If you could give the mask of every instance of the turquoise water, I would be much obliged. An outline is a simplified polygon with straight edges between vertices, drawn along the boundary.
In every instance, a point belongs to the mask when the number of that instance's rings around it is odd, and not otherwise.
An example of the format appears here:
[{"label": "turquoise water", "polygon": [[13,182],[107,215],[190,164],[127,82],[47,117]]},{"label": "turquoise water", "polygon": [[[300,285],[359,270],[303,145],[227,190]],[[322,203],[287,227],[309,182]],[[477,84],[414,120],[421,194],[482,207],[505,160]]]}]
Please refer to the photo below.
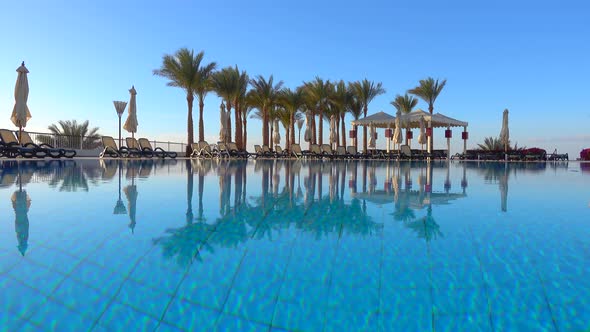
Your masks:
[{"label": "turquoise water", "polygon": [[590,171],[578,163],[539,164],[469,163],[326,162],[276,161],[114,161],[78,160],[74,161],[0,162],[0,309],[0,329],[6,331],[181,331],[185,330],[286,331],[574,331],[590,329]]}]

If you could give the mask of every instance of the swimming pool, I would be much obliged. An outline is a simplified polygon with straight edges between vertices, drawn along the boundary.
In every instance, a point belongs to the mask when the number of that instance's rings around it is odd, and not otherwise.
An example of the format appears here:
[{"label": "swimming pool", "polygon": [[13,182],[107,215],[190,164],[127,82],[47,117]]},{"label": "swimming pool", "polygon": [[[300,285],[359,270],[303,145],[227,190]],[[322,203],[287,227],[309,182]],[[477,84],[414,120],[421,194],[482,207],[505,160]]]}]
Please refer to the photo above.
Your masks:
[{"label": "swimming pool", "polygon": [[277,331],[455,331],[462,330],[501,331],[572,331],[590,328],[590,205],[590,174],[578,163],[407,163],[375,161],[227,161],[197,160],[159,161],[74,160],[62,161],[0,162],[0,284],[2,288],[0,326],[4,331],[227,330]]}]

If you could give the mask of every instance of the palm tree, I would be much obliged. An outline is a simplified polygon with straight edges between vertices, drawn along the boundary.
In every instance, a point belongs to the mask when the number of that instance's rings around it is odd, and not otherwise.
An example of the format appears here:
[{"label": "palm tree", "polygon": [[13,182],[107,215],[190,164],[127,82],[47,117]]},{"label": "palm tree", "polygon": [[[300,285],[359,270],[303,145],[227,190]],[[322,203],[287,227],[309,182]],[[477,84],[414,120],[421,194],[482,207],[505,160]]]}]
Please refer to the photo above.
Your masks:
[{"label": "palm tree", "polygon": [[[392,105],[400,112],[404,114],[410,113],[414,109],[419,100],[411,96],[406,93],[404,96],[396,95],[395,99],[389,103]],[[409,123],[406,129],[406,146],[409,140],[407,134],[410,130]]]},{"label": "palm tree", "polygon": [[[338,118],[338,122],[341,124],[341,128],[342,146],[346,146],[346,134],[345,119],[345,115],[348,110],[348,106],[352,97],[352,93],[347,87],[345,83],[341,79],[337,84],[333,85],[329,99],[332,106],[334,108],[335,114]],[[338,129],[337,132],[341,132]]]},{"label": "palm tree", "polygon": [[[58,145],[61,147],[80,149],[93,149],[101,146],[100,140],[100,136],[98,132],[99,128],[97,127],[90,127],[88,119],[80,124],[75,120],[60,120],[57,124],[53,124],[48,127],[48,129],[55,137],[59,137]],[[55,144],[52,137],[47,135],[39,135],[36,139],[45,144]]]},{"label": "palm tree", "polygon": [[217,94],[225,103],[226,109],[228,113],[227,127],[230,134],[231,132],[231,109],[232,109],[235,96],[239,93],[240,89],[239,90],[240,73],[237,67],[226,67],[212,74],[211,79],[213,89]]},{"label": "palm tree", "polygon": [[280,93],[278,99],[279,104],[285,109],[289,116],[288,131],[290,135],[286,138],[287,142],[286,146],[289,151],[292,145],[295,141],[295,123],[298,113],[303,105],[304,101],[304,95],[303,90],[300,86],[298,89],[292,90],[288,88],[283,89]]},{"label": "palm tree", "polygon": [[[446,84],[446,80],[439,81],[439,79],[435,80],[431,77],[419,81],[419,86],[409,90],[408,92],[420,98],[424,101],[429,105],[428,109],[430,114],[433,114],[434,107],[434,103],[440,93]],[[431,136],[429,150],[432,150],[433,144],[433,140]]]},{"label": "palm tree", "polygon": [[215,66],[215,62],[201,67],[201,63],[205,53],[202,51],[195,55],[193,50],[185,48],[181,48],[174,55],[165,54],[162,59],[162,67],[153,71],[153,75],[161,76],[169,79],[168,86],[179,87],[185,90],[188,108],[187,129],[187,145],[186,152],[188,157],[191,153],[194,133],[193,132],[193,120],[192,113],[194,97],[198,87],[203,84],[203,73],[204,69],[212,71]]},{"label": "palm tree", "polygon": [[[355,120],[358,120],[363,113],[363,106],[360,98],[356,95],[355,90],[353,83],[348,83],[348,89],[351,95],[349,99],[347,104],[347,108],[348,112],[352,115]],[[352,127],[356,134],[356,138],[353,141],[354,147],[358,150],[358,135],[357,126]]]},{"label": "palm tree", "polygon": [[[382,82],[376,83],[364,79],[363,81],[351,83],[356,94],[363,106],[363,110],[365,118],[367,116],[368,108],[368,104],[376,97],[385,93],[386,91],[382,86]],[[367,150],[367,128],[365,125],[363,132],[363,147],[365,153]]]},{"label": "palm tree", "polygon": [[213,62],[201,67],[199,71],[198,80],[195,88],[195,92],[198,97],[199,101],[199,141],[204,141],[204,123],[203,116],[204,104],[204,100],[207,94],[212,90],[211,81],[211,76],[217,64]]},{"label": "palm tree", "polygon": [[250,79],[250,83],[254,89],[249,93],[249,99],[252,103],[260,112],[263,124],[262,128],[263,144],[269,146],[269,123],[270,119],[269,116],[277,101],[277,96],[284,82],[280,81],[274,85],[274,79],[272,74],[267,81],[263,76],[259,75],[254,79]]},{"label": "palm tree", "polygon": [[504,149],[504,147],[500,139],[498,138],[490,137],[486,137],[484,140],[483,144],[478,144],[478,146],[481,150],[488,151],[500,151]]},{"label": "palm tree", "polygon": [[315,119],[315,114],[312,113],[312,141],[322,146],[323,140],[323,110],[327,107],[329,91],[330,87],[330,82],[322,79],[317,76],[314,81],[308,82],[304,82],[305,90],[308,100],[310,104],[314,105],[318,112],[319,122],[319,140],[320,141],[316,140]]},{"label": "palm tree", "polygon": [[249,83],[249,78],[246,72],[242,71],[238,77],[237,86],[234,96],[235,116],[236,125],[235,140],[238,148],[242,149],[246,149],[245,141],[246,131],[246,125],[243,120],[244,114],[244,109],[247,108],[246,101],[246,95]]}]

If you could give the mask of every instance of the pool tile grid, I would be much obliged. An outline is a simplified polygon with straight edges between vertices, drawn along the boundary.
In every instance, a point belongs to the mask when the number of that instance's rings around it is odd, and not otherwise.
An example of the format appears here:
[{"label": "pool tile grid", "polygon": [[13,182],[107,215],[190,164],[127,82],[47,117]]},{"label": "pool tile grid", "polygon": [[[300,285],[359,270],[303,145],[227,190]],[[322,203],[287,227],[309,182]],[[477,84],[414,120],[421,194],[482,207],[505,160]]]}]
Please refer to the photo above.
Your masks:
[{"label": "pool tile grid", "polygon": [[[247,253],[245,248],[237,268],[232,278],[229,289],[223,298],[221,306],[221,310],[217,308],[208,308],[202,304],[195,303],[182,297],[179,293],[179,289],[186,280],[192,264],[188,266],[174,291],[170,300],[160,316],[156,330],[159,330],[168,327],[176,328],[181,330],[185,327],[176,326],[176,321],[182,321],[182,317],[177,316],[175,320],[167,317],[169,315],[175,315],[178,311],[183,312],[185,307],[192,307],[205,315],[199,319],[198,323],[203,324],[209,323],[211,328],[218,325],[228,326],[232,324],[230,317],[235,317],[239,319],[247,325],[249,324],[269,330],[271,326],[264,322],[258,322],[239,316],[235,316],[234,313],[227,313],[224,311],[228,301],[237,274]],[[259,226],[272,210],[275,205],[271,205],[265,212],[258,223]],[[188,321],[189,327],[198,322]],[[215,231],[214,229],[208,237],[214,236]],[[203,248],[207,240],[205,240],[199,250]],[[256,230],[252,232],[252,237],[254,237]]]},{"label": "pool tile grid", "polygon": [[[503,323],[502,319],[492,311],[491,301],[489,292],[491,287],[493,288],[489,281],[484,281],[484,284],[488,292],[488,298],[487,296],[488,304],[488,311],[487,315],[490,321],[490,324],[497,330],[502,327],[497,325]],[[542,278],[540,273],[536,268],[534,271],[537,276],[541,280],[540,282],[543,290],[543,294],[547,303],[548,312],[544,312],[544,314],[550,315],[552,320],[553,328],[557,329],[557,324],[554,317],[555,315],[552,309],[553,305],[548,304],[551,302],[546,292],[546,283],[551,282],[551,279],[546,280]],[[433,320],[433,329],[437,331],[444,329],[438,325],[440,321],[444,321],[445,315],[437,315],[433,313],[432,322]],[[465,319],[466,322],[471,322],[478,321],[479,317],[477,314],[466,314],[461,316]],[[229,317],[221,312],[216,312],[217,314],[216,322],[226,321],[232,317],[238,317],[229,315]],[[165,317],[165,313],[164,313],[157,324],[155,328],[158,329],[163,329],[168,325],[161,319]],[[37,323],[25,319],[22,323],[27,324],[33,324],[35,327]],[[484,266],[490,266],[488,265],[483,265],[480,260],[480,268],[483,270],[480,272],[484,273]],[[113,296],[111,303],[108,305],[113,305],[113,301],[115,301],[115,296]],[[278,305],[278,298],[273,310],[277,311],[276,305]],[[170,301],[168,308],[172,302],[176,297],[175,295]],[[47,300],[56,300],[51,295]],[[540,262],[536,262],[532,264],[534,268]],[[379,284],[379,292],[381,295],[381,281]],[[432,274],[433,265],[431,261],[430,269]],[[95,329],[99,329],[101,327],[95,324]],[[286,276],[283,272],[283,284]],[[55,287],[54,291],[58,289],[61,284]],[[339,240],[337,248],[340,249],[340,242]],[[429,246],[429,258],[431,254],[432,254]],[[431,286],[430,290],[433,291],[435,287]],[[224,309],[228,298],[226,297],[226,302],[224,302]],[[324,321],[330,316],[326,315]],[[273,326],[269,326],[269,328],[276,328]],[[242,258],[246,255],[246,250]],[[68,274],[64,280],[70,276]],[[79,262],[81,265],[84,261]],[[505,322],[508,323],[515,323],[513,322]],[[236,278],[234,274],[234,278],[232,281]],[[486,314],[479,316],[486,316]],[[59,272],[58,270],[53,272]],[[131,275],[131,271],[130,273],[127,275]],[[330,283],[332,280],[330,277]],[[382,264],[380,268],[382,269]],[[179,284],[179,285],[183,282],[180,282]],[[333,256],[336,257],[336,255]],[[188,268],[187,271],[188,274]],[[120,286],[123,287],[123,285]],[[274,312],[273,315],[274,318]],[[325,328],[328,329],[328,327]]]}]

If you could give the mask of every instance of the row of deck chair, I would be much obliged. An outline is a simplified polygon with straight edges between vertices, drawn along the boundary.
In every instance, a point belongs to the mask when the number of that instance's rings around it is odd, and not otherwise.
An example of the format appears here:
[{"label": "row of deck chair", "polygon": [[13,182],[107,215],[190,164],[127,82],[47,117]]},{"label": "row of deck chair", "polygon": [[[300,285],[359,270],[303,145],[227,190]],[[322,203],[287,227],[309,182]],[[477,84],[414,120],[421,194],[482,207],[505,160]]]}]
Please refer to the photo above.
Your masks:
[{"label": "row of deck chair", "polygon": [[153,148],[149,140],[145,138],[141,138],[137,139],[129,137],[125,139],[127,146],[122,146],[118,147],[113,137],[109,136],[102,136],[101,138],[104,148],[98,157],[103,158],[103,157],[126,158],[151,158],[155,157],[162,158],[177,158],[177,152],[166,151],[159,147]]},{"label": "row of deck chair", "polygon": [[253,155],[245,150],[240,150],[235,142],[224,143],[219,141],[213,149],[207,141],[202,141],[200,142],[192,144],[192,152],[190,156],[191,158],[198,157],[213,158],[217,157],[222,158],[226,157],[229,158],[247,158]]},{"label": "row of deck chair", "polygon": [[39,144],[35,144],[28,132],[22,131],[17,137],[13,131],[5,129],[0,129],[0,157],[17,158],[15,157],[30,158],[43,158],[47,157],[56,158],[73,158],[76,154],[76,150],[57,148],[45,143]]}]

